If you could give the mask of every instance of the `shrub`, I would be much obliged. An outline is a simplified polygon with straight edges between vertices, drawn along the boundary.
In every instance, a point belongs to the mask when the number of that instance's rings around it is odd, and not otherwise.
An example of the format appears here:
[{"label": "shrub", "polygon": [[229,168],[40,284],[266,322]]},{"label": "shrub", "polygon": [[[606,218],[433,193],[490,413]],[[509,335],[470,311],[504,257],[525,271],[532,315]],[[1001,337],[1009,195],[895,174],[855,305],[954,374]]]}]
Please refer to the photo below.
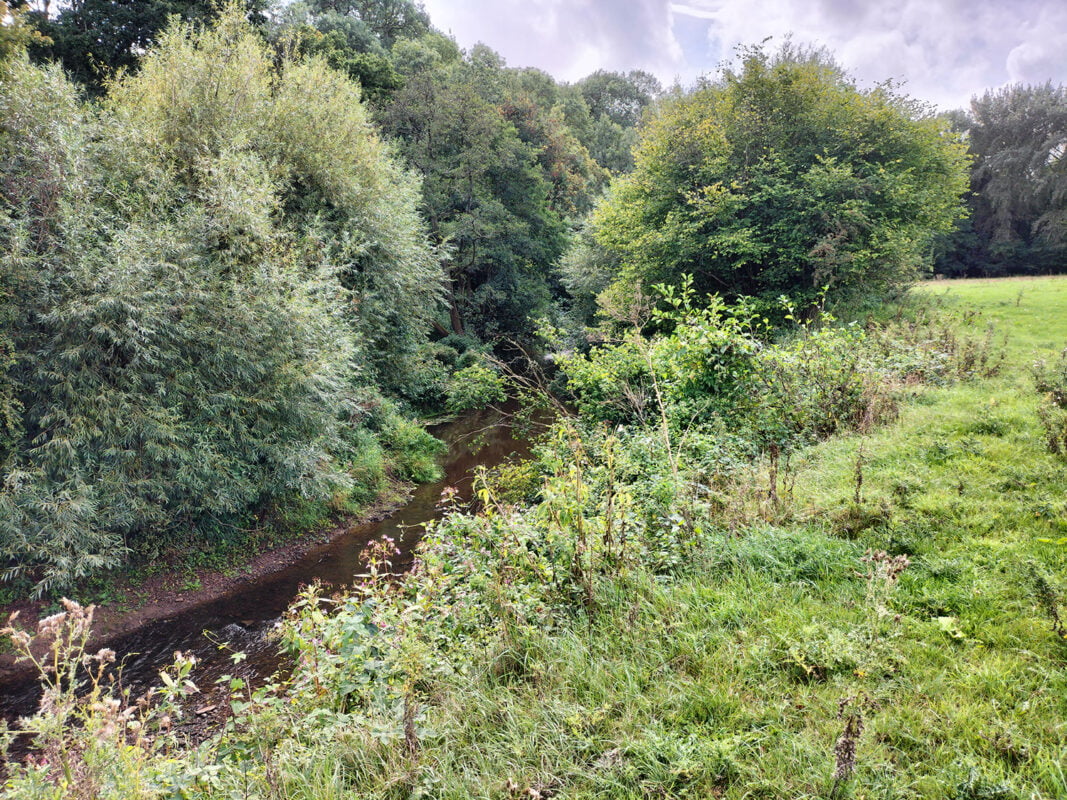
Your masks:
[{"label": "shrub", "polygon": [[438,463],[438,457],[445,445],[430,434],[418,423],[395,414],[382,432],[382,440],[388,449],[394,466],[399,477],[421,483],[437,480],[441,475],[441,469]]},{"label": "shrub", "polygon": [[1038,409],[1038,415],[1045,432],[1048,451],[1058,455],[1067,455],[1067,350],[1063,350],[1055,364],[1049,365],[1043,360],[1037,362],[1031,367],[1037,391],[1044,395],[1044,400]]},{"label": "shrub", "polygon": [[[255,32],[232,7],[213,28],[171,27],[135,74],[120,75],[99,107],[83,108],[59,71],[15,59],[0,74],[0,319],[17,310],[19,322],[0,345],[0,446],[8,450],[0,499],[0,554],[16,574],[32,572],[41,592],[118,563],[127,544],[210,526],[214,518],[232,518],[265,501],[295,494],[322,500],[351,485],[342,462],[347,441],[364,421],[362,385],[401,385],[435,308],[438,268],[416,211],[417,187],[373,132],[355,84],[316,61],[275,60]],[[432,446],[413,432],[393,431],[405,475],[433,475]]]},{"label": "shrub", "polygon": [[497,372],[480,363],[475,363],[456,371],[448,382],[447,393],[447,407],[450,412],[457,413],[468,410],[486,407],[494,403],[502,402],[507,398],[503,380]]}]

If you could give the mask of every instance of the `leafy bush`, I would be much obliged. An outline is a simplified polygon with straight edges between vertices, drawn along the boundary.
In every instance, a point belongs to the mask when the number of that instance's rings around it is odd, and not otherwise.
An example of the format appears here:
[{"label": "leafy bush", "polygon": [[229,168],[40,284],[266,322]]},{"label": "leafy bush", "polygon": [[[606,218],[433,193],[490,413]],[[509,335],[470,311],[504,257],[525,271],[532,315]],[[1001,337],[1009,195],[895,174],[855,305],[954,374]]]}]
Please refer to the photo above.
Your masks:
[{"label": "leafy bush", "polygon": [[1067,350],[1063,350],[1054,365],[1050,365],[1043,360],[1036,362],[1031,369],[1037,391],[1044,395],[1044,400],[1038,409],[1038,415],[1045,432],[1048,451],[1058,455],[1067,455]]},{"label": "leafy bush", "polygon": [[679,292],[672,287],[656,286],[668,309],[654,309],[649,317],[672,329],[671,335],[648,338],[643,334],[643,320],[636,320],[620,339],[593,347],[589,353],[564,355],[557,359],[567,378],[567,387],[574,395],[582,416],[600,421],[649,423],[667,414],[679,418],[701,419],[728,411],[748,402],[749,381],[760,342],[755,336],[751,317],[744,306],[731,310],[717,297],[709,297],[707,307],[695,308],[690,281],[686,280]]},{"label": "leafy bush", "polygon": [[[865,430],[894,419],[902,387],[920,380],[939,382],[995,375],[1003,355],[996,349],[992,331],[977,340],[954,333],[951,320],[927,318],[923,322],[872,324],[865,328],[856,324],[842,325],[823,311],[804,321],[789,303],[783,308],[790,329],[774,331],[765,318],[756,318],[750,302],[728,307],[719,296],[711,296],[700,307],[687,277],[679,290],[657,286],[663,304],[644,318],[631,319],[632,326],[612,342],[594,346],[587,354],[570,354],[557,358],[581,416],[590,421],[660,427],[684,448],[684,438],[710,434],[725,446],[729,437],[735,437],[776,458],[841,430]],[[724,449],[713,445],[700,448],[704,454],[744,451],[735,442]],[[662,331],[649,335],[648,327]]]},{"label": "leafy bush", "polygon": [[756,297],[762,308],[774,308],[783,294],[802,304],[816,300],[825,286],[833,297],[877,293],[906,284],[921,274],[933,235],[950,231],[960,212],[967,163],[964,144],[922,106],[884,85],[862,91],[825,53],[786,46],[773,56],[756,47],[743,52],[740,66],[666,101],[644,129],[633,174],[620,178],[592,218],[594,238],[622,263],[614,278],[624,285],[674,283],[690,272],[699,291]]},{"label": "leafy bush", "polygon": [[507,398],[503,380],[497,372],[481,363],[476,363],[456,371],[449,381],[447,391],[447,407],[450,412],[455,413],[473,409],[483,408],[495,403],[502,402]]},{"label": "leafy bush", "polygon": [[389,449],[396,471],[401,478],[421,483],[437,480],[442,475],[437,460],[445,445],[426,431],[420,424],[394,413],[382,433],[382,441]]},{"label": "leafy bush", "polygon": [[659,286],[668,309],[654,312],[654,318],[671,332],[650,338],[635,327],[618,343],[594,347],[588,355],[571,355],[560,360],[581,414],[589,419],[611,422],[664,423],[676,434],[702,427],[739,434],[763,449],[788,450],[803,443],[828,436],[839,429],[863,427],[891,416],[894,407],[885,386],[887,376],[873,365],[863,332],[855,327],[838,327],[830,317],[801,327],[781,343],[768,343],[745,304],[731,309],[714,296],[701,308],[694,307],[692,290],[687,282],[679,293]]},{"label": "leafy bush", "polygon": [[[32,572],[39,592],[117,564],[128,545],[214,524],[266,501],[295,494],[324,499],[352,485],[342,462],[350,439],[367,420],[362,386],[401,384],[434,312],[438,288],[436,260],[417,215],[417,186],[372,131],[356,85],[318,61],[275,60],[252,28],[233,7],[212,28],[171,27],[135,74],[118,77],[100,107],[83,107],[60,72],[15,58],[0,75],[0,316],[20,319],[0,345],[0,446],[8,447],[0,505],[0,553],[15,574]],[[392,434],[406,475],[425,477],[434,473],[430,444],[398,425]]]}]

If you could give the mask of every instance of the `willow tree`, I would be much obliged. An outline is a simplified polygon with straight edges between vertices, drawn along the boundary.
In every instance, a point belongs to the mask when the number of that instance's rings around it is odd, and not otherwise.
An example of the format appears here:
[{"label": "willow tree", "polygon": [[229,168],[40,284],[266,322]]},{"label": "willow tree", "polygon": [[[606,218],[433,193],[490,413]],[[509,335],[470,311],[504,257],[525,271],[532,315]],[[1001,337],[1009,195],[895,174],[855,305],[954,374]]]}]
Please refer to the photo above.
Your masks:
[{"label": "willow tree", "polygon": [[1067,89],[1047,83],[1042,85],[1013,85],[973,98],[969,113],[956,112],[955,125],[966,134],[974,160],[968,198],[971,215],[949,241],[937,268],[950,274],[993,275],[1062,271],[1067,250]]},{"label": "willow tree", "polygon": [[594,236],[623,263],[621,280],[676,283],[683,274],[692,274],[696,289],[732,297],[749,294],[772,304],[783,293],[801,301],[812,299],[828,287],[831,293],[874,292],[911,280],[922,272],[932,235],[950,229],[959,212],[966,176],[965,148],[938,118],[886,86],[863,91],[822,54],[786,50],[774,57],[757,49],[747,53],[740,68],[665,104],[644,129],[633,174],[621,178],[594,218]]},{"label": "willow tree", "polygon": [[143,60],[141,70],[114,83],[98,111],[82,107],[58,70],[34,68],[22,59],[5,76],[0,107],[4,282],[20,286],[19,319],[12,329],[22,439],[8,459],[0,509],[0,549],[17,571],[35,570],[42,586],[64,582],[120,560],[124,546],[225,520],[262,501],[295,492],[322,496],[348,483],[341,459],[365,412],[363,398],[380,381],[402,381],[405,357],[424,335],[437,301],[437,264],[416,213],[417,183],[394,162],[368,122],[356,85],[318,60],[276,62],[251,28],[233,8],[208,30],[174,25]]}]

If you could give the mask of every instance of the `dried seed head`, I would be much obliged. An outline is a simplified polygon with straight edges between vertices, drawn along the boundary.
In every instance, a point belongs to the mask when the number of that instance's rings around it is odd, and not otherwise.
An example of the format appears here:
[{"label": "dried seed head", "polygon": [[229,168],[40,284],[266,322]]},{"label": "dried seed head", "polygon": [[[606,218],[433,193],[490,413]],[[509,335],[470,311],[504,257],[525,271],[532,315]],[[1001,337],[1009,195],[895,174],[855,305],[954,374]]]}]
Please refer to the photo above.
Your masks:
[{"label": "dried seed head", "polygon": [[55,634],[66,620],[67,616],[67,612],[59,612],[46,617],[37,623],[38,634],[49,636]]}]

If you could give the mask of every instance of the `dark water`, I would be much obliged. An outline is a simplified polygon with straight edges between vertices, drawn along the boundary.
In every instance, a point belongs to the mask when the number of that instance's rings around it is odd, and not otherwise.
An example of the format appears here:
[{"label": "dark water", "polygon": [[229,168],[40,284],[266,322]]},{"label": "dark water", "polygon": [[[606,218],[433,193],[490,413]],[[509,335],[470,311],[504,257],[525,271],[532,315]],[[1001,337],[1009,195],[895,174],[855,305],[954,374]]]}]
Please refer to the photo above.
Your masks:
[{"label": "dark water", "polygon": [[[449,446],[441,461],[445,477],[439,482],[418,486],[405,506],[379,522],[357,525],[328,543],[320,545],[280,571],[251,579],[233,594],[110,640],[105,644],[115,650],[123,664],[122,681],[135,697],[159,681],[158,672],[172,663],[175,650],[194,654],[199,661],[192,676],[202,692],[193,705],[211,706],[215,682],[222,674],[240,675],[252,683],[265,681],[283,665],[270,632],[302,586],[319,579],[341,589],[364,569],[360,556],[369,541],[388,535],[398,541],[402,552],[393,562],[394,570],[407,567],[425,522],[440,516],[437,508],[443,489],[455,486],[461,500],[470,500],[475,467],[497,465],[529,454],[529,443],[515,434],[503,413],[489,410],[430,429]],[[0,716],[10,721],[34,712],[39,694],[35,680],[0,686]],[[237,666],[230,655],[237,650],[247,657]]]}]

